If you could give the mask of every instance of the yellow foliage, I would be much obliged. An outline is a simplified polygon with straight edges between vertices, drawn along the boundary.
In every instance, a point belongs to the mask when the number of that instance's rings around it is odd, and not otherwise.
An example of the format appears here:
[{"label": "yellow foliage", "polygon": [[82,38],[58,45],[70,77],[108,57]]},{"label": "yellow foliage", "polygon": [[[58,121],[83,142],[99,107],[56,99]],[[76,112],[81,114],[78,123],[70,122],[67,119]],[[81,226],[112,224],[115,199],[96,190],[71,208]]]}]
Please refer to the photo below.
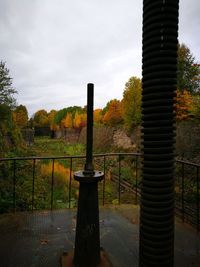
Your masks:
[{"label": "yellow foliage", "polygon": [[[61,164],[57,162],[54,162],[54,185],[58,185],[56,186],[63,185],[68,185],[70,180],[70,169],[68,168],[66,168]],[[51,179],[51,178],[53,166],[52,162],[47,164],[43,164],[42,163],[40,172],[43,177],[48,177],[50,181]],[[73,170],[71,173],[72,182],[73,186],[77,187],[78,186],[76,181],[73,180]]]},{"label": "yellow foliage", "polygon": [[13,111],[12,116],[13,116],[13,120],[18,126],[22,128],[27,127],[28,123],[28,119],[27,112],[26,114],[23,110],[19,110],[17,111]]}]

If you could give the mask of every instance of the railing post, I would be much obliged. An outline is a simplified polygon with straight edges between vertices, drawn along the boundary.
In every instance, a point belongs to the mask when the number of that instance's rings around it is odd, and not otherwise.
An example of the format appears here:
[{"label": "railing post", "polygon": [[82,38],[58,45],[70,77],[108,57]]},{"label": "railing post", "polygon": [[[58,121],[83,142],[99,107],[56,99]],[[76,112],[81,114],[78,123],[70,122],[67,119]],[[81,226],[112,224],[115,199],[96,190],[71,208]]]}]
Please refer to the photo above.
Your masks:
[{"label": "railing post", "polygon": [[51,210],[53,210],[53,201],[54,187],[54,157],[52,160],[52,170],[51,185]]},{"label": "railing post", "polygon": [[104,207],[105,203],[105,189],[106,175],[106,159],[105,155],[103,156],[104,160],[104,165],[103,170],[104,170],[103,185],[103,203],[102,203]]},{"label": "railing post", "polygon": [[121,202],[121,157],[119,153],[118,158],[118,203],[120,206]]},{"label": "railing post", "polygon": [[72,174],[72,156],[70,159],[70,172],[69,187],[69,195],[68,193],[69,197],[68,202],[69,200],[68,206],[69,204],[69,210],[71,207],[71,188]]},{"label": "railing post", "polygon": [[33,159],[33,164],[32,179],[32,212],[34,209],[34,200],[35,186],[35,161],[37,160]]},{"label": "railing post", "polygon": [[184,201],[185,203],[184,197],[185,199],[184,193],[185,195],[185,178],[184,180],[185,176],[185,172],[184,163],[182,163],[182,170],[181,172],[182,174],[181,178],[182,176],[181,185],[181,207],[182,219],[183,223],[185,219],[185,205]]},{"label": "railing post", "polygon": [[199,168],[197,165],[197,182],[196,180],[197,184],[197,195],[196,197],[197,201],[196,205],[197,203],[197,230],[199,233],[200,227],[200,197],[199,192],[200,194],[199,190],[200,192],[199,187]]},{"label": "railing post", "polygon": [[13,160],[13,210],[15,213],[16,209],[16,160]]},{"label": "railing post", "polygon": [[135,158],[136,162],[135,160],[136,175],[136,205],[138,201],[138,157],[136,154],[136,160]]}]

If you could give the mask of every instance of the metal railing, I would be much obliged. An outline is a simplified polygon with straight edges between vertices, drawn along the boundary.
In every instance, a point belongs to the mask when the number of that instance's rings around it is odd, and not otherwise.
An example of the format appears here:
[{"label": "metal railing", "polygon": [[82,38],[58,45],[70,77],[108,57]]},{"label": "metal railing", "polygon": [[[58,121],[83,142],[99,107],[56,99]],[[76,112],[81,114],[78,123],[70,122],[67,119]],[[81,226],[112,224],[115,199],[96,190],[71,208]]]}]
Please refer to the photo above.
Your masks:
[{"label": "metal railing", "polygon": [[[78,193],[78,185],[73,176],[73,172],[82,169],[84,165],[85,156],[61,156],[57,157],[36,157],[0,158],[0,213],[4,212],[46,209],[67,208],[72,208],[76,206]],[[99,198],[100,204],[104,205],[110,203],[114,204],[129,203],[138,204],[140,195],[141,171],[140,153],[108,153],[106,154],[96,154],[93,156],[95,169],[102,170],[105,175],[103,180],[99,185]],[[187,222],[194,226],[199,232],[200,226],[200,204],[199,171],[200,165],[182,160],[176,160],[175,167],[175,207],[176,215],[180,217],[183,222]]]}]

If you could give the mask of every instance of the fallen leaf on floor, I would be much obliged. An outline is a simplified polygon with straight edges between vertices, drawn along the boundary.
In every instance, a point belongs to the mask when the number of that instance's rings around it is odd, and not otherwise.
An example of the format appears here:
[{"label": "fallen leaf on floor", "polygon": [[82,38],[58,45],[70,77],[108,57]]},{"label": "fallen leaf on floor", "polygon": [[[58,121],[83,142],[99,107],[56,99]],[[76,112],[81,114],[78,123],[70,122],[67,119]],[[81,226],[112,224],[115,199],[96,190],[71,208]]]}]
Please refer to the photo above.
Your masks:
[{"label": "fallen leaf on floor", "polygon": [[48,240],[46,239],[41,239],[40,242],[41,245],[45,245],[48,244]]}]

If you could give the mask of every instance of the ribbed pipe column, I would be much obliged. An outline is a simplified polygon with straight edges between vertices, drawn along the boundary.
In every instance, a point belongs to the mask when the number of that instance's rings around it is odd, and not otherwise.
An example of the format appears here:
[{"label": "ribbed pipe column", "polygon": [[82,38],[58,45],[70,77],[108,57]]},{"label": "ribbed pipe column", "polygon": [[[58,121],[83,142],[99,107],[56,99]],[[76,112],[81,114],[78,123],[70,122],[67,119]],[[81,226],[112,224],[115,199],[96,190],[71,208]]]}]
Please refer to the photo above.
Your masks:
[{"label": "ribbed pipe column", "polygon": [[174,169],[174,138],[175,134],[174,121],[174,99],[176,87],[177,73],[177,45],[178,23],[178,0],[143,0],[143,74],[142,113],[143,157],[143,169],[141,193],[140,237],[140,254],[139,263],[140,267],[169,267],[173,266],[174,258],[174,177],[173,173]]}]

